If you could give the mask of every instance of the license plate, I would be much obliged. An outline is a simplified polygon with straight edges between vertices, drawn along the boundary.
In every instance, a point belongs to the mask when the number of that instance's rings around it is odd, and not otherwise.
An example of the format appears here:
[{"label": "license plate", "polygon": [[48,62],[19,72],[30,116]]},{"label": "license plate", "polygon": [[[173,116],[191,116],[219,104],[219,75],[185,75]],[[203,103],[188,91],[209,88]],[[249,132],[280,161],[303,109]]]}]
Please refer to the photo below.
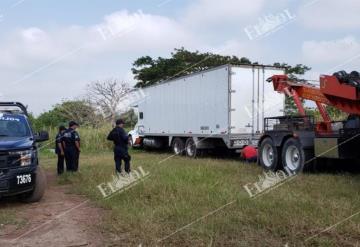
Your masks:
[{"label": "license plate", "polygon": [[17,185],[21,185],[28,184],[32,182],[32,178],[31,174],[25,174],[21,175],[18,175],[16,176],[17,180]]},{"label": "license plate", "polygon": [[242,146],[249,145],[249,140],[245,139],[240,139],[242,140],[234,140],[234,146]]}]

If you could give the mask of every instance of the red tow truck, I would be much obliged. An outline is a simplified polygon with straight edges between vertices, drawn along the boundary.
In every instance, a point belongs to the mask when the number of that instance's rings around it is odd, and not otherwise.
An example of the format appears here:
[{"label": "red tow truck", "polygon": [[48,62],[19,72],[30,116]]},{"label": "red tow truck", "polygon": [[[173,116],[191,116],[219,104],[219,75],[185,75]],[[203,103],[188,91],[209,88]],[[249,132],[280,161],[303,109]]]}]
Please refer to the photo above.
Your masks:
[{"label": "red tow truck", "polygon": [[[315,160],[328,159],[353,159],[359,162],[360,157],[360,76],[358,72],[354,71],[349,74],[343,71],[329,75],[320,75],[320,86],[316,86],[306,81],[295,79],[291,79],[286,75],[275,75],[267,80],[273,83],[274,90],[292,97],[298,109],[299,116],[287,116],[264,118],[264,133],[259,141],[258,148],[259,160],[260,164],[264,169],[275,171],[279,169],[283,169],[289,173],[294,174],[301,172],[305,167],[312,164]],[[313,101],[316,105],[322,118],[321,121],[315,122],[314,117],[306,115],[304,106],[301,99]],[[350,115],[345,121],[332,121],[326,109],[326,105],[334,107]]]}]

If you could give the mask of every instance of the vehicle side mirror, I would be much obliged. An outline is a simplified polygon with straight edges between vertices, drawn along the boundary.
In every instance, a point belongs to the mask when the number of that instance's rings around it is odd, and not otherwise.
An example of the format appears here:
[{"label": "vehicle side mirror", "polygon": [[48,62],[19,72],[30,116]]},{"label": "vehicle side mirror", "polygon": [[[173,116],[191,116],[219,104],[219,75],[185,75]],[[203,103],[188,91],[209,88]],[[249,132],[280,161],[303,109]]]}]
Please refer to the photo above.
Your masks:
[{"label": "vehicle side mirror", "polygon": [[41,142],[49,140],[49,135],[47,131],[42,131],[38,132],[35,136],[35,141],[37,142]]}]

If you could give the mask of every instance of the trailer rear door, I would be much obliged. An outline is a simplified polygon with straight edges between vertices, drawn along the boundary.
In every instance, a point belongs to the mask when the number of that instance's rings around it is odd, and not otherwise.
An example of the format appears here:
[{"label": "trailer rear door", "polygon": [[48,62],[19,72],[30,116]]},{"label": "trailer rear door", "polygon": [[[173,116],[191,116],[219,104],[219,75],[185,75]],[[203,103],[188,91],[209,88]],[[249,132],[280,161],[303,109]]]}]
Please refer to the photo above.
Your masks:
[{"label": "trailer rear door", "polygon": [[266,82],[266,79],[276,74],[284,74],[284,71],[276,68],[256,67],[246,67],[232,66],[231,69],[230,112],[231,134],[254,134],[263,132],[263,119],[266,117],[283,115],[284,105],[284,96],[274,91],[272,83]]}]

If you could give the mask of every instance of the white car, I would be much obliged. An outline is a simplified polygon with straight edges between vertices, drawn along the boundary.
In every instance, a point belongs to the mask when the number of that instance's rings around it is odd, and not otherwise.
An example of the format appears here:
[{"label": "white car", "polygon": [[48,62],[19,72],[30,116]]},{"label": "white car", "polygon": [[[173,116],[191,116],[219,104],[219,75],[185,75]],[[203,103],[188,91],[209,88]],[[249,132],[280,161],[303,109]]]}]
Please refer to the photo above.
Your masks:
[{"label": "white car", "polygon": [[139,147],[141,147],[142,143],[142,138],[139,134],[137,128],[136,126],[134,130],[129,131],[128,136],[129,134],[129,145],[134,148]]}]

